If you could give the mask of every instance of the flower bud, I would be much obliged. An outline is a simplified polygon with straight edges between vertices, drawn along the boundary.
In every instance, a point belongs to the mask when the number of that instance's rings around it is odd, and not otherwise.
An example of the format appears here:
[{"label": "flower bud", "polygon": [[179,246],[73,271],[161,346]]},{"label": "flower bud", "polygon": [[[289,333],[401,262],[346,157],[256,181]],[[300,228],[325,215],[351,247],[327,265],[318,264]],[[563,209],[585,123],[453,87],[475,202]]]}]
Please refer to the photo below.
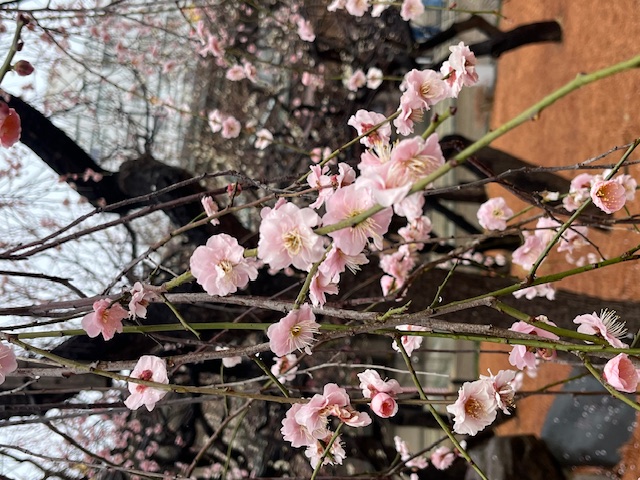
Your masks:
[{"label": "flower bud", "polygon": [[24,60],[20,60],[14,64],[12,68],[14,72],[21,76],[27,76],[34,72],[34,68],[28,61]]}]

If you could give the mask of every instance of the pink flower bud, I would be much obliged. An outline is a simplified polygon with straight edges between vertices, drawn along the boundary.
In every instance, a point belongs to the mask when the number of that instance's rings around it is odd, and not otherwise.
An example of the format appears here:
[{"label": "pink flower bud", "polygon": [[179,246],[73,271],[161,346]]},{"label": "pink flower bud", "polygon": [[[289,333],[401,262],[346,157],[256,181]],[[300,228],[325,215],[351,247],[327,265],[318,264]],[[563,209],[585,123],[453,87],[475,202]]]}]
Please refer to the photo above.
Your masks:
[{"label": "pink flower bud", "polygon": [[398,406],[395,399],[391,396],[386,393],[381,392],[378,393],[372,398],[370,406],[373,412],[377,415],[383,418],[388,418],[394,416],[398,410]]}]

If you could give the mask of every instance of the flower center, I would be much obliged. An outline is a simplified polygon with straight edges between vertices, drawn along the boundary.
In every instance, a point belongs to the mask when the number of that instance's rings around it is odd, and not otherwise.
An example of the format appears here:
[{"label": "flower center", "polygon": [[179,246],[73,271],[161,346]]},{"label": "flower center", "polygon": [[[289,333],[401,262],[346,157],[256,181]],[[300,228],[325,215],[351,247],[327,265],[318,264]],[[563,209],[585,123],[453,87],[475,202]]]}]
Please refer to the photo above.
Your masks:
[{"label": "flower center", "polygon": [[429,82],[425,82],[421,84],[420,89],[420,95],[425,98],[430,98],[430,94],[432,93],[432,87],[430,83]]},{"label": "flower center", "polygon": [[299,336],[300,335],[302,331],[302,327],[300,325],[296,325],[292,327],[290,331],[292,336],[295,337]]},{"label": "flower center", "polygon": [[232,271],[233,269],[233,265],[229,260],[225,259],[218,264],[218,265],[225,275]]},{"label": "flower center", "polygon": [[[153,374],[154,373],[150,370],[145,370],[137,377],[141,380],[148,381],[152,380]],[[136,392],[140,392],[144,391],[147,387],[147,386],[139,384],[136,387]]]},{"label": "flower center", "polygon": [[465,413],[469,416],[477,419],[484,410],[483,406],[481,402],[474,398],[470,398],[465,404]]},{"label": "flower center", "polygon": [[283,235],[284,245],[288,252],[292,255],[298,255],[303,246],[303,242],[300,234],[297,228],[293,229]]}]

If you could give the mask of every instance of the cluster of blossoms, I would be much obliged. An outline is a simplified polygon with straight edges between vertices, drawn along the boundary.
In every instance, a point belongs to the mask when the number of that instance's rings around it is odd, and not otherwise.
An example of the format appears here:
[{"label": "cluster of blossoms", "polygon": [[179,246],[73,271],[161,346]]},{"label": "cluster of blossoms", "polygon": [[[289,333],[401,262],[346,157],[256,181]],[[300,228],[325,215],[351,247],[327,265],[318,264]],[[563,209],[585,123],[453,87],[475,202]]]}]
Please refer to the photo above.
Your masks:
[{"label": "cluster of blossoms", "polygon": [[116,333],[122,333],[123,329],[122,321],[127,318],[146,318],[147,312],[147,307],[150,301],[156,298],[156,293],[145,288],[140,282],[136,282],[129,292],[131,298],[128,305],[128,311],[121,306],[119,302],[114,302],[109,299],[101,299],[93,303],[93,311],[83,317],[81,324],[89,337],[94,338],[101,334],[105,341],[109,340],[114,337]]},{"label": "cluster of blossoms", "polygon": [[510,414],[509,408],[513,406],[514,395],[517,389],[516,372],[512,370],[500,370],[497,375],[481,376],[479,380],[472,382],[465,382],[460,389],[458,399],[454,404],[447,406],[447,411],[454,416],[454,431],[461,434],[475,435],[493,422],[496,418],[498,409],[502,410],[505,414]]},{"label": "cluster of blossoms", "polygon": [[359,388],[362,389],[363,397],[370,399],[370,407],[375,414],[383,418],[388,418],[396,415],[398,410],[398,406],[395,399],[398,394],[402,392],[402,388],[396,380],[382,380],[377,371],[368,369],[357,375],[360,380]]},{"label": "cluster of blossoms", "polygon": [[[371,419],[368,414],[356,411],[351,405],[349,397],[345,390],[332,382],[324,386],[322,395],[316,394],[306,403],[296,403],[288,411],[283,421],[281,430],[284,440],[289,441],[294,448],[306,447],[305,454],[309,459],[311,465],[314,469],[318,464],[333,435],[329,423],[330,417],[334,417],[345,424],[352,427],[365,427],[371,423]],[[341,464],[346,455],[338,435],[323,461],[323,464]]]},{"label": "cluster of blossoms", "polygon": [[[512,350],[509,356],[509,363],[522,371],[526,368],[529,375],[534,376],[536,372],[538,359],[550,360],[554,358],[556,354],[554,350],[529,347],[522,345],[515,345]],[[511,331],[537,336],[548,339],[555,340],[560,339],[557,335],[548,331],[525,322],[515,322],[510,328]],[[555,327],[556,325],[545,316],[539,315],[535,320],[549,325]]]},{"label": "cluster of blossoms", "polygon": [[383,72],[379,69],[375,67],[370,67],[366,74],[362,69],[357,69],[353,72],[351,68],[348,68],[345,74],[343,82],[344,86],[350,91],[355,92],[359,89],[365,87],[374,90],[378,88],[382,84],[384,77]]},{"label": "cluster of blossoms", "polygon": [[[101,334],[105,341],[112,339],[116,333],[122,333],[123,329],[122,321],[127,318],[146,318],[148,304],[156,298],[156,294],[143,286],[140,282],[136,282],[129,292],[131,297],[128,306],[128,311],[118,302],[114,302],[109,299],[101,299],[93,303],[93,311],[83,317],[81,324],[89,337],[96,337]],[[165,361],[155,356],[145,355],[140,358],[130,376],[133,378],[167,384],[168,379]],[[167,391],[158,389],[133,382],[129,382],[129,390],[131,394],[125,401],[125,405],[134,411],[144,404],[150,412],[156,403],[166,395]],[[2,356],[4,347],[0,344],[0,380],[4,380],[2,376],[3,371],[12,371],[4,367]],[[15,364],[15,355],[12,360]]]},{"label": "cluster of blossoms", "polygon": [[478,76],[475,69],[476,57],[461,41],[459,45],[450,47],[451,55],[443,64],[439,73],[433,70],[412,70],[406,74],[400,88],[403,93],[400,100],[400,115],[393,121],[399,134],[407,135],[413,132],[414,124],[422,120],[423,114],[436,104],[446,98],[457,98],[463,86],[471,86],[478,82]]},{"label": "cluster of blossoms", "polygon": [[[315,264],[317,269],[311,281],[309,296],[313,306],[322,307],[326,301],[326,295],[337,294],[340,275],[348,269],[354,271],[367,262],[365,250],[381,250],[393,213],[407,218],[408,224],[399,233],[412,245],[403,247],[395,254],[382,257],[381,264],[386,274],[382,281],[385,294],[403,285],[415,263],[412,254],[429,237],[431,221],[423,215],[424,195],[420,192],[409,195],[412,185],[438,170],[445,162],[436,133],[423,140],[419,135],[390,144],[391,128],[382,114],[360,110],[347,121],[362,137],[360,141],[368,148],[362,155],[358,168],[360,175],[347,164],[337,164],[337,172],[332,173],[328,165],[311,165],[308,184],[318,191],[318,198],[308,207],[302,208],[281,198],[273,207],[262,208],[257,253],[258,259],[275,271],[293,268],[309,272]],[[197,281],[210,295],[228,295],[245,286],[257,276],[257,267],[253,260],[244,257],[242,247],[232,238],[222,234],[210,238],[205,246],[198,247],[191,258],[191,270]],[[410,104],[414,111],[422,111],[457,91],[464,85],[473,84],[475,57],[461,44],[453,48],[445,73],[412,71],[405,77],[400,110]],[[287,355],[298,349],[308,349],[318,328],[310,306],[303,305],[269,328],[268,334],[271,348],[277,356]],[[314,229],[353,219],[378,205],[385,208],[355,224],[327,233],[332,241],[329,248],[327,237],[316,234]],[[216,110],[210,113],[210,124],[214,131],[224,130],[227,118]],[[433,98],[429,93],[435,76],[439,78],[438,87],[443,94]],[[262,132],[258,138],[265,140],[265,147],[272,138],[269,132]],[[217,211],[212,205],[203,203],[210,216]],[[381,78],[379,72],[371,70],[370,80]],[[316,210],[325,209],[322,217]]]},{"label": "cluster of blossoms", "polygon": [[[331,4],[326,8],[330,11],[335,11],[344,9],[351,15],[360,17],[364,15],[369,9],[373,5],[371,12],[372,17],[378,17],[393,3],[389,2],[373,2],[369,0],[333,0]],[[423,14],[425,10],[422,0],[403,0],[400,9],[400,13],[403,20],[408,21],[415,20]]]},{"label": "cluster of blossoms", "polygon": [[636,180],[628,174],[622,174],[608,180],[605,178],[609,176],[610,171],[605,171],[602,175],[580,174],[571,181],[569,193],[563,199],[563,205],[566,210],[570,212],[577,210],[589,197],[597,207],[607,214],[613,213],[623,208],[626,202],[634,199],[637,186]]},{"label": "cluster of blossoms", "polygon": [[[407,468],[411,469],[410,480],[418,480],[419,476],[415,471],[427,468],[430,462],[437,470],[445,470],[449,468],[458,456],[458,452],[444,446],[439,447],[430,454],[429,461],[422,456],[413,456],[410,452],[405,441],[398,436],[394,436],[394,442],[395,448],[404,464]],[[465,443],[461,441],[461,445]]]},{"label": "cluster of blossoms", "polygon": [[244,61],[242,65],[238,64],[231,66],[227,71],[225,75],[226,79],[233,81],[239,81],[245,79],[249,79],[252,83],[256,83],[257,79],[257,70],[255,66],[248,61]]},{"label": "cluster of blossoms", "polygon": [[226,115],[216,109],[210,112],[208,116],[208,120],[210,128],[213,133],[221,132],[222,138],[229,139],[236,138],[240,135],[242,127],[241,123],[236,118],[231,115]]}]

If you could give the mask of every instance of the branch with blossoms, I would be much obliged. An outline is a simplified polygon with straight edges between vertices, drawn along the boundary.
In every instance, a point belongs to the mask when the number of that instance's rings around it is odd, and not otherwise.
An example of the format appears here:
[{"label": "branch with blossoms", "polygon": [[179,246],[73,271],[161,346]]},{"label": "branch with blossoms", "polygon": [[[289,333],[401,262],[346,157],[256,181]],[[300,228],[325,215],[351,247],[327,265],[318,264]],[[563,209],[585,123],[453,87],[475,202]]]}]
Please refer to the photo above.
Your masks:
[{"label": "branch with blossoms", "polygon": [[[121,276],[177,235],[195,227],[218,223],[222,217],[260,207],[259,236],[256,249],[227,232],[214,235],[190,254],[188,271],[179,271],[173,279],[154,286],[138,283],[119,294],[21,310],[26,316],[59,309],[81,318],[81,329],[41,329],[35,332],[2,331],[0,337],[11,345],[48,360],[52,376],[87,373],[127,383],[129,394],[123,403],[133,411],[143,407],[150,412],[162,406],[166,393],[207,395],[288,405],[279,431],[292,448],[303,448],[315,477],[323,466],[344,463],[348,432],[391,417],[410,404],[425,404],[455,448],[434,451],[429,459],[439,469],[461,456],[484,478],[481,468],[471,460],[460,440],[488,428],[500,413],[512,414],[518,383],[516,370],[532,373],[541,362],[554,361],[557,350],[579,355],[589,369],[609,386],[610,393],[635,392],[639,378],[632,360],[640,351],[625,344],[625,328],[613,312],[576,315],[577,331],[560,328],[543,315],[528,315],[494,298],[510,294],[553,297],[550,282],[593,269],[638,259],[636,247],[609,259],[571,258],[576,268],[536,277],[538,268],[557,244],[559,252],[574,255],[587,245],[587,225],[577,223],[591,201],[607,216],[619,211],[635,195],[636,183],[630,175],[615,176],[639,142],[635,142],[610,172],[574,180],[568,192],[547,192],[547,198],[561,199],[566,211],[576,213],[561,222],[542,207],[515,216],[505,200],[494,197],[477,210],[483,238],[538,220],[535,229],[524,232],[525,244],[514,252],[511,261],[529,272],[526,278],[495,292],[444,305],[439,299],[459,263],[485,261],[473,257],[478,238],[442,256],[435,252],[425,261],[427,246],[434,241],[431,220],[425,213],[425,194],[438,191],[432,185],[501,135],[532,119],[560,98],[589,83],[640,66],[640,57],[579,77],[447,160],[444,156],[437,129],[454,110],[440,111],[426,128],[421,127],[425,118],[478,81],[475,54],[462,42],[450,48],[451,54],[439,70],[410,70],[399,85],[399,107],[391,114],[358,109],[346,122],[358,136],[324,156],[288,187],[266,189],[264,196],[248,200],[236,183],[229,188],[227,207],[221,207],[211,196],[202,198],[202,216],[175,231],[129,262],[106,291],[110,291]],[[462,385],[457,398],[447,405],[448,420],[432,404],[413,369],[411,355],[419,349],[425,337],[467,339],[515,345],[508,358],[513,367]],[[355,380],[343,376],[316,386],[309,396],[297,366],[331,350],[331,341],[366,336],[389,338],[388,346],[402,356],[415,387],[410,390],[395,379],[383,379],[374,368],[357,373],[362,398],[354,399],[349,391]],[[81,336],[112,343],[125,333],[157,341],[163,348],[124,362],[83,362],[54,353],[25,339]],[[216,387],[184,384],[176,380],[182,366],[215,359],[231,371],[247,357],[266,352],[275,358],[271,368],[260,358],[254,361],[271,380],[256,388]],[[347,269],[358,276],[376,258],[382,271],[377,299],[402,300],[404,305],[381,312],[359,312],[352,306],[332,308],[328,298],[346,290]],[[259,83],[257,69],[229,45],[234,39],[226,32],[214,36],[203,20],[197,22],[194,38],[225,72],[229,81]],[[277,322],[268,316],[249,323],[239,316],[229,321],[198,322],[178,307],[180,303],[242,305],[264,313],[270,309],[284,314]],[[449,273],[424,311],[411,312],[407,294],[422,272],[445,267]],[[442,321],[439,316],[483,305],[517,320],[508,330],[490,325],[471,325]],[[301,285],[289,300],[236,295],[270,274],[293,277]],[[244,128],[234,116],[214,108],[207,116],[210,129],[229,141],[240,137]],[[268,19],[275,25],[294,24],[301,41],[312,42],[316,36],[300,11],[283,8]],[[19,371],[14,349],[2,343],[0,353],[0,379]],[[370,75],[354,72],[345,83],[352,90],[387,79],[373,68]],[[179,322],[155,325],[152,310],[164,301]],[[328,10],[345,9],[352,15],[363,15],[369,2],[335,1]],[[415,19],[423,7],[420,1],[404,1],[399,12],[404,20]],[[268,149],[275,139],[270,131],[253,127],[257,149]],[[412,459],[399,440],[396,447],[407,468],[425,469],[427,460]],[[363,149],[356,164],[335,161],[353,146]],[[36,246],[29,253],[77,239],[82,233],[75,234]],[[239,333],[248,337],[234,336],[229,343],[202,334],[209,331]],[[206,294],[171,293],[195,282]],[[589,358],[608,358],[601,377]],[[170,347],[155,334],[177,333]],[[181,347],[192,342],[198,350],[182,354]],[[380,13],[391,4],[377,3],[371,15]],[[307,87],[312,91],[319,80],[306,76]],[[246,5],[238,15],[260,15]],[[106,224],[84,231],[84,235],[105,228]],[[217,15],[213,9],[202,9],[202,15]],[[373,415],[358,409],[365,403]]]}]

